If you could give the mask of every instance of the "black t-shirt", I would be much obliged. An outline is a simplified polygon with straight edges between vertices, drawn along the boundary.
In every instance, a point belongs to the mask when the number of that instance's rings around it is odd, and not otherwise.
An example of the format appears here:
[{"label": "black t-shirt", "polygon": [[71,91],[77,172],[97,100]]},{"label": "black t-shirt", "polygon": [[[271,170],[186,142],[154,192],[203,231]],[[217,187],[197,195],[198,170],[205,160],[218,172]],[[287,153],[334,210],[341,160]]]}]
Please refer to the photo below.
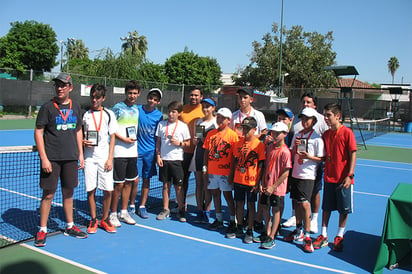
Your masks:
[{"label": "black t-shirt", "polygon": [[[52,161],[78,160],[79,154],[77,145],[76,132],[81,128],[82,120],[82,115],[80,105],[73,101],[72,102],[72,108],[69,114],[69,104],[63,105],[58,103],[58,106],[62,113],[55,107],[53,99],[42,106],[39,111],[36,122],[36,127],[44,128],[44,132],[43,136],[45,145],[45,149],[48,159]],[[67,118],[65,121],[64,118],[67,114]]]}]

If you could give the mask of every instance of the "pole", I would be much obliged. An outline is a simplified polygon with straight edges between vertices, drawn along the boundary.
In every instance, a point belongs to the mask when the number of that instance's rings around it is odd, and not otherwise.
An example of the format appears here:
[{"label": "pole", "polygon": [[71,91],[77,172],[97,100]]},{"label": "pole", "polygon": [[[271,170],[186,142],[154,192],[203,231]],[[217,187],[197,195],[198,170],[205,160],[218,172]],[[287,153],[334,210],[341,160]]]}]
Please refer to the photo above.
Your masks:
[{"label": "pole", "polygon": [[279,86],[279,92],[278,96],[283,96],[283,85],[281,81],[282,65],[282,53],[283,35],[283,13],[284,1],[282,0],[281,3],[281,18],[280,37],[280,45],[279,64],[279,76],[278,80]]},{"label": "pole", "polygon": [[61,52],[60,56],[61,54],[60,59],[60,72],[62,72],[62,68],[63,64],[62,61],[63,63],[63,42],[62,40],[60,41],[61,47]]}]

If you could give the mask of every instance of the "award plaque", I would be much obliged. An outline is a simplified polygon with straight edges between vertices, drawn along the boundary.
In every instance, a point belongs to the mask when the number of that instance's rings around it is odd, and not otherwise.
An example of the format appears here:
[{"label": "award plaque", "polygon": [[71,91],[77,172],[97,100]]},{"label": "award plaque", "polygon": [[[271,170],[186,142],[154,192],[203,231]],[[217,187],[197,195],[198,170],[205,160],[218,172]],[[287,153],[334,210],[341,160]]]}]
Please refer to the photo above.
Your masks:
[{"label": "award plaque", "polygon": [[299,139],[301,143],[297,146],[297,152],[307,152],[308,139],[304,138],[301,138]]},{"label": "award plaque", "polygon": [[131,127],[127,127],[126,130],[127,137],[131,138],[135,140],[137,139],[136,131],[136,127],[132,126]]},{"label": "award plaque", "polygon": [[89,145],[93,146],[97,146],[98,144],[98,131],[87,131],[87,136],[86,136],[88,141],[89,141],[92,143]]},{"label": "award plaque", "polygon": [[199,125],[197,125],[195,131],[195,137],[199,139],[203,138],[205,134],[205,126]]}]

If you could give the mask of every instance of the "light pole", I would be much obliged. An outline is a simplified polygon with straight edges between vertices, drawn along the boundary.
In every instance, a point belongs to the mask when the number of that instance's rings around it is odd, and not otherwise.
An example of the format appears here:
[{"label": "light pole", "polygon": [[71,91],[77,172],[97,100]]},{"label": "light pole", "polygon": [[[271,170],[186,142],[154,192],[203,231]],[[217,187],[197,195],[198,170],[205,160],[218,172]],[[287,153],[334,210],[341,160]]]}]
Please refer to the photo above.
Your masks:
[{"label": "light pole", "polygon": [[72,38],[67,38],[66,52],[67,56],[67,72],[69,72],[69,58],[70,60],[69,47],[70,45],[74,45],[74,44],[76,40],[76,38],[70,37]]},{"label": "light pole", "polygon": [[61,40],[59,41],[61,45],[61,49],[60,64],[60,72],[62,72],[63,66],[63,46],[67,47],[66,48],[66,58],[67,56],[66,63],[66,71],[69,72],[69,52],[68,48],[70,44],[74,44],[74,43],[76,40],[76,38],[67,38],[67,41]]},{"label": "light pole", "polygon": [[279,92],[278,97],[283,96],[283,92],[282,87],[283,83],[282,82],[282,53],[283,35],[283,7],[284,1],[282,0],[281,9],[281,18],[280,37],[280,44],[279,63],[279,76],[278,80],[279,86]]}]

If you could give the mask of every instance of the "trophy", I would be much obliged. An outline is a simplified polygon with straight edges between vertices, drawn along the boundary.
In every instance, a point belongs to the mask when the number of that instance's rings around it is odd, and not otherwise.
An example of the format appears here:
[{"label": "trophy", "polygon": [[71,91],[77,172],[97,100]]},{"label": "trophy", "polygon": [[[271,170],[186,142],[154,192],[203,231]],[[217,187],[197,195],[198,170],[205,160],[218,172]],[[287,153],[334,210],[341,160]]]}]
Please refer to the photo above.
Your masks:
[{"label": "trophy", "polygon": [[98,131],[87,131],[87,137],[86,135],[87,140],[91,142],[90,146],[97,146],[98,144],[98,135],[99,137]]},{"label": "trophy", "polygon": [[195,131],[195,137],[199,139],[203,138],[205,134],[205,126],[199,125],[197,125]]},{"label": "trophy", "polygon": [[132,126],[131,127],[127,127],[126,130],[127,137],[131,138],[135,140],[137,139],[136,128],[137,127]]},{"label": "trophy", "polygon": [[308,139],[304,138],[299,138],[300,142],[300,143],[297,147],[297,152],[307,152]]}]

